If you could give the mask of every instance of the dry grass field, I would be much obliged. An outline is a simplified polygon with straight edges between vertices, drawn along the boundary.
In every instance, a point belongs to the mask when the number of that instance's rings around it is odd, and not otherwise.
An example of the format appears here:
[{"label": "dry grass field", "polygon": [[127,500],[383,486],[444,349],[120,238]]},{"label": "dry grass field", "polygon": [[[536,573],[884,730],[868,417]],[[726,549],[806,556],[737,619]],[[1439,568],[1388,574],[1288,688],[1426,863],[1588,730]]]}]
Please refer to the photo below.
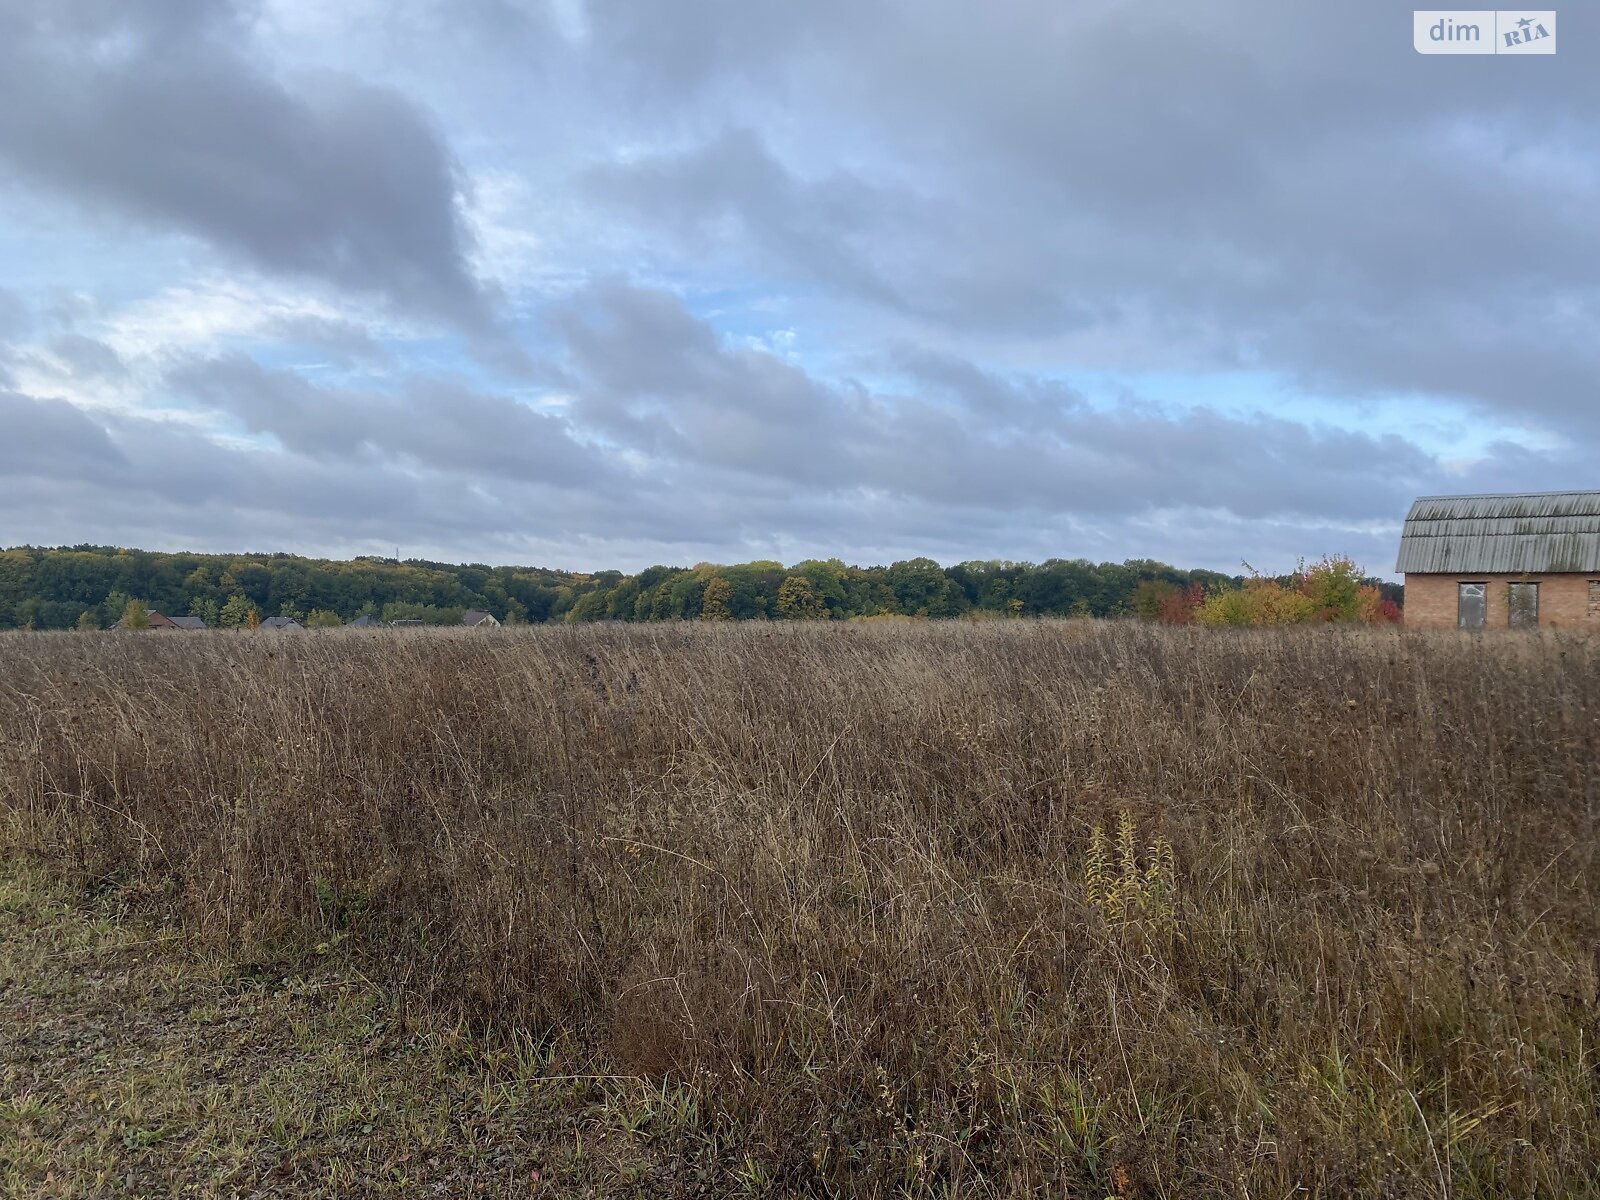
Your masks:
[{"label": "dry grass field", "polygon": [[[389,1175],[402,1152],[398,1100],[369,1101],[359,1124],[395,1152],[346,1161],[338,1137],[317,1142],[282,1183],[250,1166],[250,1147],[273,1136],[270,1098],[230,1076],[212,1116],[237,1118],[232,1176],[119,1134],[108,1179],[147,1179],[149,1191],[121,1192],[52,1156],[40,1128],[66,1129],[88,1099],[52,1085],[47,1061],[0,1058],[0,1170],[15,1193],[146,1194],[397,1194],[541,1194],[554,1160],[602,1132],[629,1145],[545,1194],[923,1196],[1559,1196],[1599,1193],[1600,882],[1595,871],[1600,641],[1551,634],[1478,638],[1325,627],[1251,634],[1096,622],[692,625],[308,634],[14,634],[0,637],[0,838],[14,883],[0,918],[57,911],[103,940],[129,920],[176,944],[161,986],[223,989],[188,1005],[233,1015],[239,977],[333,979],[354,998],[306,1035],[414,1097],[447,1092],[491,1164],[438,1186]],[[16,1038],[19,1003],[73,1005],[33,977],[52,961],[37,939],[14,953],[0,990]],[[419,1051],[399,1066],[367,1046],[372,1022],[456,1030],[457,1055]],[[489,1106],[520,1095],[553,1133],[463,1112],[462,1053]],[[449,1120],[428,1153],[449,1156]],[[325,1090],[303,1104],[350,1103]]]}]

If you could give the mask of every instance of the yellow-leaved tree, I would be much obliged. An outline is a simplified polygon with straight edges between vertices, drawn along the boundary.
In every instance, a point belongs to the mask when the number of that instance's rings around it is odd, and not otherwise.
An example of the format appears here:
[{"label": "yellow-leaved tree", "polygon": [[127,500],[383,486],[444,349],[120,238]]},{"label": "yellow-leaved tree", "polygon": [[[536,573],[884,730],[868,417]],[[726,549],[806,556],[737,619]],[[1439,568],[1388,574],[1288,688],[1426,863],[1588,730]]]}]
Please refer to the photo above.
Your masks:
[{"label": "yellow-leaved tree", "polygon": [[818,595],[810,580],[804,575],[790,574],[780,586],[777,595],[777,611],[780,618],[795,620],[818,620],[827,619],[828,614],[822,598]]},{"label": "yellow-leaved tree", "polygon": [[730,603],[733,594],[731,585],[728,580],[719,575],[714,577],[705,585],[700,616],[703,621],[726,621],[732,618]]},{"label": "yellow-leaved tree", "polygon": [[119,623],[121,628],[132,630],[141,630],[150,628],[149,609],[143,600],[130,599],[126,605]]}]

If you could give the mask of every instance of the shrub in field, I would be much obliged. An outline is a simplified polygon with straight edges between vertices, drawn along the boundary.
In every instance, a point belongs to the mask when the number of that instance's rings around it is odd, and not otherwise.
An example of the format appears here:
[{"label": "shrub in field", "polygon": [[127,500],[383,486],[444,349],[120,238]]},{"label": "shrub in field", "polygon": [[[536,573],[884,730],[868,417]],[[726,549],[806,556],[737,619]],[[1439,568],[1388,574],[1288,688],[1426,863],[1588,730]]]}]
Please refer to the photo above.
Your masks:
[{"label": "shrub in field", "polygon": [[1270,626],[1325,621],[1374,624],[1399,621],[1399,606],[1383,598],[1377,587],[1363,582],[1365,572],[1346,556],[1328,556],[1308,568],[1303,561],[1285,581],[1254,575],[1246,579],[1242,587],[1215,591],[1196,608],[1198,622],[1212,626]]},{"label": "shrub in field", "polygon": [[1600,1170],[1598,793],[1600,640],[1556,632],[1489,641],[1337,623],[1216,635],[1137,622],[900,620],[575,625],[281,637],[0,636],[0,845],[86,880],[171,904],[190,940],[249,960],[349,954],[364,975],[517,1046],[553,1081],[600,1078],[698,1115],[671,1128],[683,1177],[651,1182],[656,1194],[889,1197],[1152,1196],[1592,1196]]},{"label": "shrub in field", "polygon": [[1380,623],[1397,621],[1401,615],[1397,605],[1384,599],[1376,586],[1364,583],[1365,573],[1351,558],[1331,555],[1307,569],[1302,562],[1296,573],[1299,590],[1315,602],[1318,619],[1351,622]]},{"label": "shrub in field", "polygon": [[1150,579],[1140,582],[1133,596],[1133,607],[1136,614],[1144,619],[1168,625],[1185,625],[1194,623],[1206,596],[1202,584],[1192,583],[1183,587],[1166,580]]},{"label": "shrub in field", "polygon": [[1131,599],[1131,606],[1136,614],[1144,620],[1153,621],[1157,619],[1164,605],[1171,599],[1179,594],[1179,587],[1170,581],[1157,579],[1144,579],[1136,586]]},{"label": "shrub in field", "polygon": [[1272,579],[1257,577],[1246,580],[1244,587],[1219,591],[1207,597],[1198,610],[1196,616],[1199,623],[1212,627],[1235,626],[1275,626],[1307,623],[1316,618],[1318,612],[1316,601],[1297,588],[1288,587]]},{"label": "shrub in field", "polygon": [[1157,619],[1162,625],[1186,625],[1195,623],[1200,609],[1205,599],[1205,593],[1201,584],[1194,583],[1164,598],[1157,612]]}]

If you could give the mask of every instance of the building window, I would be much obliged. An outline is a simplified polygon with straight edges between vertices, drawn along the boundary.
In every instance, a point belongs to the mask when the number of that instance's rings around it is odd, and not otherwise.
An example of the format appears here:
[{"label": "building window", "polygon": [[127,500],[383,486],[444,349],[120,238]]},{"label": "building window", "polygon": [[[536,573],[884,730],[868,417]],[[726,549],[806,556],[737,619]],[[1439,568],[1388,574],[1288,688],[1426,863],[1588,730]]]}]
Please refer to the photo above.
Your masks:
[{"label": "building window", "polygon": [[1592,619],[1600,619],[1600,579],[1593,579],[1588,581],[1588,616]]},{"label": "building window", "polygon": [[1538,625],[1539,605],[1539,583],[1513,582],[1508,585],[1508,619],[1510,627],[1533,627]]},{"label": "building window", "polygon": [[1487,584],[1483,582],[1461,582],[1458,586],[1458,628],[1475,630],[1484,628],[1486,617],[1486,604]]}]

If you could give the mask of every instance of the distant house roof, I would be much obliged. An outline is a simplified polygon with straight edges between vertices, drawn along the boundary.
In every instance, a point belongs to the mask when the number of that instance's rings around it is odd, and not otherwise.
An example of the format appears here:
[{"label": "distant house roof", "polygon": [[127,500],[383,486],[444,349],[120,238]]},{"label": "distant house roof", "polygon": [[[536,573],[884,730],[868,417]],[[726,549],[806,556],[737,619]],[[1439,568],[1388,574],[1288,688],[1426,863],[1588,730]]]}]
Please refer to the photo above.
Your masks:
[{"label": "distant house roof", "polygon": [[380,626],[382,622],[370,614],[365,614],[356,618],[349,623],[352,627],[363,628],[371,628]]},{"label": "distant house roof", "polygon": [[1404,524],[1396,570],[1403,573],[1600,573],[1600,491],[1557,492],[1421,497],[1414,502]]},{"label": "distant house roof", "polygon": [[146,628],[154,630],[172,630],[180,627],[171,619],[155,610],[148,610],[148,622]]},{"label": "distant house roof", "polygon": [[283,616],[270,616],[261,621],[259,628],[277,630],[296,630],[304,628],[295,618]]},{"label": "distant house roof", "polygon": [[169,619],[176,628],[183,630],[203,630],[207,628],[205,621],[197,616],[177,616]]},{"label": "distant house roof", "polygon": [[498,625],[501,623],[490,613],[474,610],[469,610],[463,614],[461,621],[463,626]]}]

